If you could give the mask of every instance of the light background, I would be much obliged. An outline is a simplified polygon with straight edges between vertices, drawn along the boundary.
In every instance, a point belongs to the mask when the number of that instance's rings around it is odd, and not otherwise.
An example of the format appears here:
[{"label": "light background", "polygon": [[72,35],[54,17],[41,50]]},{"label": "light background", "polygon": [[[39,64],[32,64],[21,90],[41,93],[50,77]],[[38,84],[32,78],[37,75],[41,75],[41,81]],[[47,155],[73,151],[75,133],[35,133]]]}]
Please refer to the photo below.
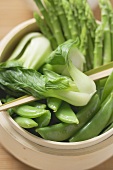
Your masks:
[{"label": "light background", "polygon": [[[34,5],[32,8],[31,3],[28,3],[29,0],[0,0],[0,40],[13,28],[17,25],[24,21],[33,17],[33,13],[32,9],[36,8]],[[0,145],[0,170],[34,170],[34,169],[27,166],[20,162],[12,156]],[[113,170],[113,158],[112,158],[109,160],[97,167],[92,169],[93,170]],[[95,17],[98,19],[100,19],[100,12],[98,6],[97,7],[94,11]],[[113,5],[113,0],[111,0],[112,2]],[[91,0],[93,1],[95,0]]]}]

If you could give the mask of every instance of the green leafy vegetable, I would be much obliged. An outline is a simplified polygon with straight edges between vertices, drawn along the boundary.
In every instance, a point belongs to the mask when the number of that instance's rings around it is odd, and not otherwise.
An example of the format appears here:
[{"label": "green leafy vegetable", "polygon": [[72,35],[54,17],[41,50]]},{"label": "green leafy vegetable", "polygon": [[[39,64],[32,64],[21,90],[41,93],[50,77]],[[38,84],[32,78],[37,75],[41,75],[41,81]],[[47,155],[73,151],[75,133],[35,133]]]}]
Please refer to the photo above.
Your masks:
[{"label": "green leafy vegetable", "polygon": [[55,49],[57,47],[57,43],[55,37],[54,36],[49,29],[46,23],[45,24],[45,20],[40,17],[37,12],[34,12],[34,17],[36,20],[38,24],[38,26],[41,30],[41,31],[43,34],[44,35],[50,40],[52,48]]},{"label": "green leafy vegetable", "polygon": [[[90,99],[95,92],[96,91],[96,87],[93,81],[84,74],[74,67],[74,68],[72,68],[71,73],[73,77],[74,79],[74,81],[71,80],[71,78],[64,76],[58,75],[57,73],[47,70],[45,70],[45,75],[42,75],[38,72],[32,69],[25,69],[21,67],[12,67],[6,68],[5,67],[0,69],[1,74],[0,75],[0,87],[4,90],[11,94],[12,90],[16,96],[20,93],[24,93],[32,95],[39,99],[50,97],[53,97],[58,98],[67,102],[73,105],[81,106],[87,104]],[[76,70],[76,74],[74,73],[74,76],[73,75],[73,69],[75,69],[74,72],[75,72]],[[71,67],[71,66],[72,65],[68,66]]]},{"label": "green leafy vegetable", "polygon": [[[68,72],[68,69],[66,72],[67,67],[67,63],[69,62],[68,60],[70,59],[75,66],[80,70],[83,71],[83,67],[85,62],[85,59],[82,53],[80,52],[79,47],[80,42],[78,38],[75,40],[73,40],[71,39],[62,44],[57,47],[55,51],[54,51],[48,56],[47,63],[51,64],[53,67],[53,69],[56,64],[58,68],[58,72],[59,72],[59,68],[58,65],[63,67],[62,68],[61,70],[62,70],[61,74],[64,74]],[[57,71],[56,69],[55,71]]]},{"label": "green leafy vegetable", "polygon": [[[19,44],[7,62],[0,64],[0,88],[12,96],[21,96],[25,94],[32,95],[43,103],[33,103],[10,109],[10,114],[19,125],[24,128],[34,128],[29,130],[48,140],[59,141],[69,141],[71,142],[89,139],[100,134],[108,127],[108,129],[113,128],[113,116],[112,111],[113,103],[112,84],[113,74],[107,79],[97,81],[96,85],[87,75],[101,71],[103,67],[98,69],[100,65],[105,64],[104,69],[106,69],[112,65],[107,64],[113,60],[113,49],[111,48],[113,44],[113,9],[109,0],[99,0],[99,4],[101,11],[101,23],[96,22],[90,7],[86,0],[34,0],[40,11],[41,16],[36,12],[34,13],[34,17],[38,26],[40,29],[41,33],[31,33],[25,36]],[[13,100],[11,98],[7,98],[1,101]],[[73,107],[75,106],[85,106],[83,107]],[[44,108],[50,109],[52,113],[48,110]],[[97,87],[97,93],[95,96],[96,89]],[[94,67],[96,69],[90,70]],[[85,74],[82,72],[87,71]]]},{"label": "green leafy vegetable", "polygon": [[46,59],[51,52],[52,50],[51,48],[50,41],[40,33],[29,33],[20,41],[13,53],[9,58],[8,61],[14,65],[20,65],[26,68],[38,69],[45,63]]},{"label": "green leafy vegetable", "polygon": [[25,49],[33,38],[37,38],[43,36],[41,33],[37,32],[34,32],[27,34],[21,39],[19,43],[16,47],[12,54],[11,55],[9,59],[10,60],[18,59],[23,53],[25,50]]}]

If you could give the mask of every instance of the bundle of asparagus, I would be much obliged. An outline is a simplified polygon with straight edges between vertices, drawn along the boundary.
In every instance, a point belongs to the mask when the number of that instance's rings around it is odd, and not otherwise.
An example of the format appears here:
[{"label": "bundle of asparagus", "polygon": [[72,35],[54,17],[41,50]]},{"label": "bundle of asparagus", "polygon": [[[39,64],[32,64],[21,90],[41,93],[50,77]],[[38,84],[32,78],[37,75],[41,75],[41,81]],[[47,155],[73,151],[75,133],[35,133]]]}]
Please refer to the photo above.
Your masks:
[{"label": "bundle of asparagus", "polygon": [[111,48],[113,43],[113,11],[112,6],[109,0],[99,0],[99,4],[101,11],[101,23],[97,23],[92,11],[87,1],[88,0],[42,0],[34,0],[40,11],[42,15],[41,16],[36,12],[35,11],[34,16],[39,27],[42,33],[50,40],[53,51],[57,46],[61,44],[65,41],[71,39],[76,39],[76,38],[80,40],[79,48],[85,57],[86,61],[85,68],[84,66],[84,71],[94,68],[95,68],[103,64],[106,64],[113,60],[112,53],[113,55],[113,49]]},{"label": "bundle of asparagus", "polygon": [[94,59],[94,66],[95,68],[103,64],[106,64],[113,60],[112,53],[113,55],[112,43],[113,45],[113,9],[111,4],[109,0],[99,0],[99,4],[101,11],[101,22],[98,26],[95,33],[95,42]]}]

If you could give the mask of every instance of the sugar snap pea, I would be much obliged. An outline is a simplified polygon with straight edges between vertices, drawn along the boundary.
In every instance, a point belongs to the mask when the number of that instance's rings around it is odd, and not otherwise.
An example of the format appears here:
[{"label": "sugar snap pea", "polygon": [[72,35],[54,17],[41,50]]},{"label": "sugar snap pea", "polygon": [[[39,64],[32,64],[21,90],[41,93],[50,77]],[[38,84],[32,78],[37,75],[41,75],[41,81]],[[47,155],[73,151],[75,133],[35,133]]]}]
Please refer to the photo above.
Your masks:
[{"label": "sugar snap pea", "polygon": [[69,138],[71,134],[75,127],[75,123],[73,126],[73,124],[59,123],[60,124],[56,124],[54,125],[41,128],[36,128],[36,132],[38,132],[41,136],[43,138],[47,140],[56,141],[63,141]]},{"label": "sugar snap pea", "polygon": [[113,90],[113,71],[110,76],[108,78],[106,82],[103,90],[102,95],[101,101],[104,102],[104,101],[109,95]]},{"label": "sugar snap pea", "polygon": [[[9,102],[15,99],[14,97],[5,96],[7,97],[4,99],[4,103]],[[12,116],[14,114],[14,110],[11,108],[7,110],[10,116]]]},{"label": "sugar snap pea", "polygon": [[17,117],[14,119],[15,121],[20,127],[25,128],[31,128],[39,126],[38,125],[35,121],[29,118],[19,117]]},{"label": "sugar snap pea", "polygon": [[54,111],[55,112],[58,110],[62,102],[63,101],[57,98],[56,98],[51,97],[47,99],[47,103],[48,107]]},{"label": "sugar snap pea", "polygon": [[28,118],[34,118],[39,117],[44,114],[48,112],[49,111],[44,109],[33,107],[34,106],[25,105],[21,105],[23,106],[19,106],[14,108],[14,112],[20,116]]},{"label": "sugar snap pea", "polygon": [[109,125],[113,123],[113,111],[112,114],[105,128],[109,126]]},{"label": "sugar snap pea", "polygon": [[38,132],[42,137],[43,138],[48,140],[57,141],[62,141],[67,140],[75,134],[75,132],[76,132],[84,126],[95,114],[99,109],[100,105],[100,101],[98,96],[97,94],[93,96],[89,103],[85,106],[76,114],[79,121],[79,122],[78,126],[77,124],[73,124],[59,123],[51,126],[40,128],[36,128],[36,132]]},{"label": "sugar snap pea", "polygon": [[48,112],[39,117],[35,118],[35,120],[38,124],[38,127],[42,127],[46,126],[50,123],[51,117],[51,113],[48,109]]},{"label": "sugar snap pea", "polygon": [[113,111],[112,112],[113,108],[113,94],[112,92],[108,100],[105,104],[106,105],[102,106],[94,117],[81,129],[71,138],[70,139],[69,141],[72,142],[84,141],[85,140],[90,139],[99,135],[102,130],[104,129],[108,122],[111,116]]},{"label": "sugar snap pea", "polygon": [[36,102],[29,103],[29,105],[40,109],[45,109],[46,108],[46,104],[40,103],[36,101]]},{"label": "sugar snap pea", "polygon": [[112,123],[102,132],[104,133],[113,128],[113,123]]},{"label": "sugar snap pea", "polygon": [[71,123],[69,124],[74,123],[79,124],[79,121],[76,115],[73,111],[68,103],[64,102],[63,102],[58,110],[55,114],[58,119],[65,123]]}]

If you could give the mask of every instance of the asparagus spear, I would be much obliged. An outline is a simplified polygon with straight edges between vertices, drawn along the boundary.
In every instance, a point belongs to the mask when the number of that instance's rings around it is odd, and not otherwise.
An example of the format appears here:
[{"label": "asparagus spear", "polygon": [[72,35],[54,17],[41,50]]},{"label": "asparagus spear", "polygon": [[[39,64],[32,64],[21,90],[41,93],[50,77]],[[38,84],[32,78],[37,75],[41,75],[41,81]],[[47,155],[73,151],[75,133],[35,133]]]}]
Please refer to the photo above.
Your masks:
[{"label": "asparagus spear", "polygon": [[82,28],[82,31],[80,35],[80,39],[81,41],[80,46],[80,50],[85,57],[86,61],[85,70],[86,71],[90,69],[91,69],[90,66],[91,62],[90,64],[90,57],[89,59],[87,51],[88,47],[88,42],[87,29],[85,23]]},{"label": "asparagus spear", "polygon": [[49,0],[49,2],[51,2],[55,9],[60,21],[62,28],[62,29],[64,33],[65,39],[67,40],[71,38],[71,34],[69,29],[67,19],[63,8],[61,0],[56,0],[52,1],[54,0]]},{"label": "asparagus spear", "polygon": [[110,62],[111,60],[111,41],[110,26],[110,18],[108,14],[109,10],[109,8],[108,4],[106,0],[99,0],[99,4],[101,9],[101,18],[104,29],[104,49],[103,60],[103,64],[106,64]]},{"label": "asparagus spear", "polygon": [[87,36],[87,30],[85,24],[84,24],[82,28],[82,31],[80,37],[81,42],[80,45],[80,50],[81,50],[83,55],[86,56],[87,52],[86,54],[87,48],[87,39],[88,41]]},{"label": "asparagus spear", "polygon": [[94,56],[94,39],[91,37],[90,30],[87,30],[88,34],[87,32],[88,36],[87,34],[88,38],[87,43],[88,48],[87,46],[87,51],[90,62],[90,68],[88,69],[92,69],[93,68]]},{"label": "asparagus spear", "polygon": [[95,18],[91,9],[88,3],[86,3],[85,6],[85,15],[87,20],[86,25],[87,23],[87,27],[90,31],[92,39],[93,38],[95,37],[95,31],[97,27],[97,24]]},{"label": "asparagus spear", "polygon": [[86,21],[86,25],[88,32],[88,52],[91,63],[91,69],[93,67],[94,53],[94,45],[95,35],[95,31],[97,26],[96,21],[93,14],[91,9],[88,3],[85,3],[85,11]]},{"label": "asparagus spear", "polygon": [[112,58],[111,55],[111,38],[110,31],[110,27],[109,22],[106,26],[104,36],[104,53],[103,60],[103,64],[106,64],[110,62]]},{"label": "asparagus spear", "polygon": [[85,14],[85,10],[86,0],[75,0],[76,7],[78,12],[78,19],[80,23],[81,28],[80,29],[80,37],[79,35],[80,39],[80,43],[81,41],[80,45],[80,49],[84,56],[85,56],[86,62],[87,63],[85,67],[87,67],[84,69],[88,70],[86,69],[90,69],[90,58],[89,58],[87,53],[88,49],[88,31],[86,23],[87,20]]},{"label": "asparagus spear", "polygon": [[68,27],[69,27],[71,33],[71,37],[72,39],[76,39],[78,37],[78,33],[77,24],[74,17],[73,12],[71,8],[71,6],[69,2],[70,1],[64,0],[62,0],[63,7],[67,18],[68,23]]},{"label": "asparagus spear", "polygon": [[48,0],[44,0],[46,7],[48,11],[48,13],[50,20],[51,23],[53,28],[54,35],[57,41],[58,45],[64,42],[65,41],[62,30],[60,23],[57,16],[55,12],[55,10],[51,4]]},{"label": "asparagus spear", "polygon": [[112,12],[112,16],[110,20],[111,26],[110,24],[111,32],[111,48],[112,46],[111,51],[111,59],[113,62],[113,14]]},{"label": "asparagus spear", "polygon": [[[113,47],[113,10],[112,5],[110,1],[107,1],[109,9],[110,22],[110,26],[111,36],[111,47]],[[113,48],[111,48],[111,59],[113,62]]]},{"label": "asparagus spear", "polygon": [[78,12],[78,17],[81,25],[81,27],[83,23],[83,26],[85,22],[86,23],[85,9],[86,3],[88,1],[84,0],[75,0],[76,7]]},{"label": "asparagus spear", "polygon": [[95,33],[95,40],[94,55],[94,66],[92,67],[96,68],[100,66],[101,64],[102,66],[102,62],[103,48],[103,43],[104,35],[103,31],[104,33],[103,29],[103,25],[101,24],[99,25],[98,26]]},{"label": "asparagus spear", "polygon": [[34,18],[35,18],[38,25],[42,33],[50,40],[53,50],[56,49],[57,45],[58,47],[56,40],[52,34],[50,30],[45,22],[45,20],[40,17],[35,11],[34,14]]},{"label": "asparagus spear", "polygon": [[[82,27],[81,28],[81,37],[80,35],[82,49],[84,48],[86,55],[85,53],[85,57],[87,54],[86,60],[89,64],[88,65],[88,69],[91,69],[93,66],[93,61],[94,55],[93,50],[94,52],[94,47],[95,31],[97,26],[94,16],[90,7],[88,3],[87,4],[87,0],[75,0],[77,9],[78,11],[78,15],[80,23]],[[84,35],[84,31],[86,28],[86,35]],[[83,34],[85,39],[84,41],[83,36]]]},{"label": "asparagus spear", "polygon": [[77,25],[78,29],[78,33],[80,33],[81,29],[81,27],[78,16],[78,11],[76,5],[75,0],[69,0],[71,7],[71,8],[73,12],[74,18],[75,16],[75,21]]},{"label": "asparagus spear", "polygon": [[53,32],[52,23],[51,25],[50,19],[48,13],[43,4],[41,0],[34,0],[34,1],[38,7],[44,18],[51,31],[52,32]]}]

